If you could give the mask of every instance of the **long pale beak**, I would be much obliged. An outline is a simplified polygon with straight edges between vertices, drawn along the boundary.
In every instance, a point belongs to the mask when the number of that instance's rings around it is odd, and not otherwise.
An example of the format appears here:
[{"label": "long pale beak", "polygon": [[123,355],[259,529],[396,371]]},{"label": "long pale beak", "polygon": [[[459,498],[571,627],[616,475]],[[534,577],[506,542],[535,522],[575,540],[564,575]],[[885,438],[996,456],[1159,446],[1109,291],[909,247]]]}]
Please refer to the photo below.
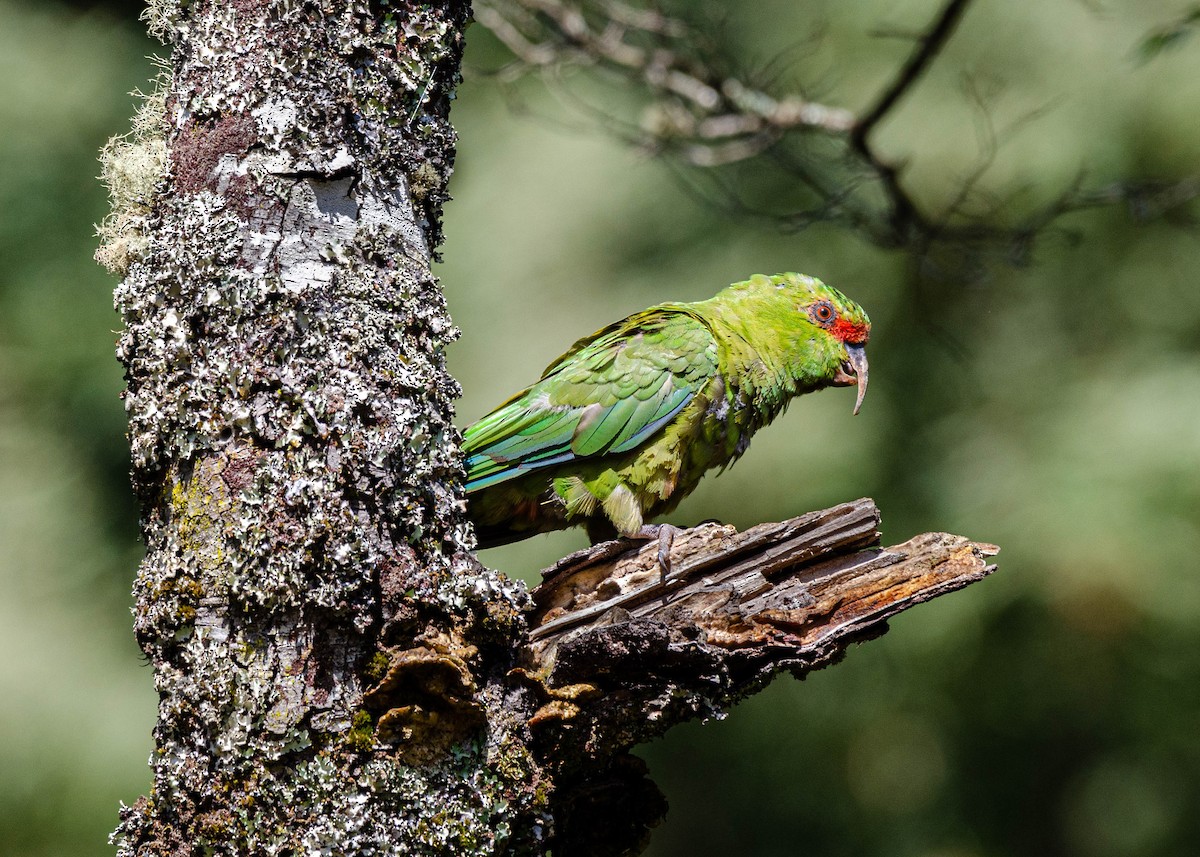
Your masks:
[{"label": "long pale beak", "polygon": [[834,385],[849,385],[857,383],[858,392],[853,414],[857,415],[864,400],[868,384],[868,363],[864,346],[846,343],[847,361],[840,366],[833,380]]}]

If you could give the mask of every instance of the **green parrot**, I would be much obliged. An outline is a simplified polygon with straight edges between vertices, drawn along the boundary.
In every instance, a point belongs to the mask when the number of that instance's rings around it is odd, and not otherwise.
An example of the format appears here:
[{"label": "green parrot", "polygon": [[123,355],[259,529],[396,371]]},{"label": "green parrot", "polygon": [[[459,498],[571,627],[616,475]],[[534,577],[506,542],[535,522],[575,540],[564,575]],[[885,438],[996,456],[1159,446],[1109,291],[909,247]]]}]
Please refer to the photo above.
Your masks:
[{"label": "green parrot", "polygon": [[582,523],[593,542],[616,537],[660,539],[659,557],[664,569],[674,528],[645,526],[646,520],[672,511],[711,467],[726,468],[746,451],[752,434],[780,414],[794,396],[825,387],[857,384],[856,415],[867,389],[868,364],[864,348],[870,332],[869,318],[857,304],[815,278],[793,273],[754,276],[698,303],[663,303],[616,322],[577,342],[547,368],[540,379],[464,430],[462,449],[466,455],[468,511],[482,549]]}]

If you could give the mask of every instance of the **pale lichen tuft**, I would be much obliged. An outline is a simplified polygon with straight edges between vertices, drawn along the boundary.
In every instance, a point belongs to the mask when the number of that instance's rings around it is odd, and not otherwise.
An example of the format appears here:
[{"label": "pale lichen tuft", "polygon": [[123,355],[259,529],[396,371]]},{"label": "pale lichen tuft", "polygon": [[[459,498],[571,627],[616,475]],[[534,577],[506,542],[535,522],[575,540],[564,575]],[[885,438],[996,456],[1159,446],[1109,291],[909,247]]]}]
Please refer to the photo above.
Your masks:
[{"label": "pale lichen tuft", "polygon": [[133,262],[144,257],[149,248],[148,221],[154,199],[165,177],[167,150],[165,131],[165,103],[169,77],[164,70],[157,76],[149,93],[136,90],[131,94],[142,100],[128,133],[110,138],[100,153],[101,178],[110,193],[110,213],[96,229],[101,244],[95,253],[95,260],[116,275],[124,275]]}]

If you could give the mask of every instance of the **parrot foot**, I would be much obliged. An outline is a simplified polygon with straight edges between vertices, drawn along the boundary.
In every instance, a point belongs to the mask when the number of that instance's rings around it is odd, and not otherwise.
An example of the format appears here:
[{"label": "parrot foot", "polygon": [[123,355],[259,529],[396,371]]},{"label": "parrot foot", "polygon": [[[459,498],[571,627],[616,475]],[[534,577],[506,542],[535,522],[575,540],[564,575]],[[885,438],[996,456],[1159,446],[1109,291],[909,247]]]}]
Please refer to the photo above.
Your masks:
[{"label": "parrot foot", "polygon": [[588,521],[587,530],[593,548],[606,542],[623,541],[658,541],[657,556],[661,574],[660,582],[665,582],[668,578],[671,570],[670,553],[675,536],[683,530],[670,524],[643,525],[636,531],[626,534],[617,533],[614,527],[607,519],[598,516]]},{"label": "parrot foot", "polygon": [[670,551],[676,535],[683,530],[670,524],[658,524],[656,525],[643,525],[640,530],[628,538],[648,541],[657,540],[658,544],[657,558],[660,569],[660,582],[664,582],[669,578],[671,569]]}]

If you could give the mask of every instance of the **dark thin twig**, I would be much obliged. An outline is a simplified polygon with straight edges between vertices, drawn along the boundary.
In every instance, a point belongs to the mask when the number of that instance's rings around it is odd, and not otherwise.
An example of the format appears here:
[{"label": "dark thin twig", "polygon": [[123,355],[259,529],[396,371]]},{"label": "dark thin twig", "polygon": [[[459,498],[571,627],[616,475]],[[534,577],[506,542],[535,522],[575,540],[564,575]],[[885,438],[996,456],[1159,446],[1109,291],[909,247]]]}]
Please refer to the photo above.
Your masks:
[{"label": "dark thin twig", "polygon": [[867,144],[867,137],[873,129],[915,83],[949,39],[971,0],[949,0],[933,26],[919,38],[918,45],[891,85],[878,100],[873,108],[860,119],[851,133],[851,139],[853,147],[867,158],[872,156]]},{"label": "dark thin twig", "polygon": [[849,137],[851,148],[858,153],[878,175],[892,206],[890,219],[891,243],[896,247],[908,242],[908,229],[914,226],[924,232],[929,225],[927,219],[901,185],[899,177],[902,166],[881,160],[871,148],[868,141],[870,133],[912,87],[939,53],[952,34],[970,0],[950,0],[943,8],[933,26],[923,34],[909,59],[876,103],[856,124]]}]

